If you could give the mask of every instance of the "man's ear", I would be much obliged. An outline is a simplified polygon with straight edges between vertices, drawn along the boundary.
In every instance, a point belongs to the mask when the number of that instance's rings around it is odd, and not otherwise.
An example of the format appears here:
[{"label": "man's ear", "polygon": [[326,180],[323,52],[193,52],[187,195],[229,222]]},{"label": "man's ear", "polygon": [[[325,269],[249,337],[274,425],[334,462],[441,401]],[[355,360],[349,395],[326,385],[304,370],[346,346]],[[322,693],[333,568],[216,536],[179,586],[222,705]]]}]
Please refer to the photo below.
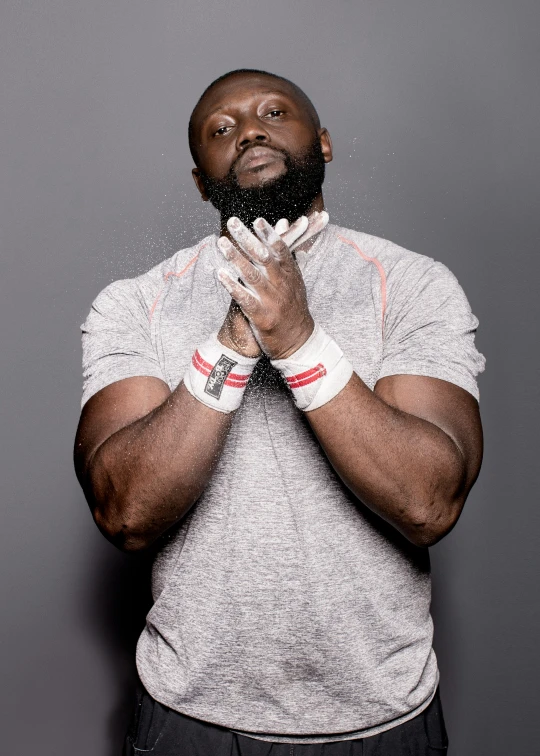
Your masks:
[{"label": "man's ear", "polygon": [[318,134],[322,152],[323,154],[325,163],[331,162],[333,158],[333,154],[332,141],[329,133],[327,129],[323,127],[318,130]]},{"label": "man's ear", "polygon": [[198,190],[200,194],[203,201],[208,201],[208,197],[206,193],[200,173],[200,170],[197,168],[192,168],[192,175]]}]

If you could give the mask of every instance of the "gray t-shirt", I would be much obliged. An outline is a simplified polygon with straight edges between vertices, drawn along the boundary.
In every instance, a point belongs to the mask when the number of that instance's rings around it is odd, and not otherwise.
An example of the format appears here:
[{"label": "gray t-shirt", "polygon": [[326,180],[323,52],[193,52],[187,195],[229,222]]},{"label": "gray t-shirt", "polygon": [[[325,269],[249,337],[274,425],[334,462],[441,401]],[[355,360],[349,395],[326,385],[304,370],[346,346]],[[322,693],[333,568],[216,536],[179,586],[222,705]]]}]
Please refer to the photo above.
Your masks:
[{"label": "gray t-shirt", "polygon": [[[373,735],[409,719],[429,704],[438,682],[430,613],[430,570],[428,550],[414,546],[362,504],[339,480],[316,440],[303,413],[297,410],[281,377],[263,357],[257,364],[213,475],[205,491],[183,520],[165,536],[153,568],[153,605],[137,647],[137,665],[142,682],[155,699],[180,713],[267,740],[311,743]],[[298,253],[312,316],[337,342],[361,379],[372,389],[379,378],[399,373],[429,376],[453,382],[478,398],[476,379],[485,362],[473,344],[477,321],[457,280],[444,265],[371,235],[329,225],[307,253]],[[215,275],[223,260],[212,235],[136,278],[114,282],[99,294],[83,327],[84,402],[113,381],[135,376],[157,376],[174,389],[180,382],[196,347],[221,326],[231,299]]]}]

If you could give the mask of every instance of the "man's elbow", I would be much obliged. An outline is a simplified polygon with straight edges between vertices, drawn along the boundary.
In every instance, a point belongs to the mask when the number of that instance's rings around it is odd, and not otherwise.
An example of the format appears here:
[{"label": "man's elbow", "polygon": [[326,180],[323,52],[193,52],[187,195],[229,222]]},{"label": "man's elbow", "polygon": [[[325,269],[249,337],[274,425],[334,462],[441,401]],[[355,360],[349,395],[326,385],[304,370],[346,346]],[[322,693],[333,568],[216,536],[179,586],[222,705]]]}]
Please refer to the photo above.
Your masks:
[{"label": "man's elbow", "polygon": [[156,535],[146,532],[137,521],[132,521],[129,517],[121,516],[117,513],[111,511],[112,507],[103,508],[97,505],[93,509],[93,515],[96,525],[104,537],[123,552],[138,552],[146,550],[153,544],[156,539]]},{"label": "man's elbow", "polygon": [[141,520],[141,506],[126,480],[118,481],[108,468],[106,456],[96,453],[89,464],[84,491],[97,527],[104,537],[122,551],[129,552],[141,551],[147,549],[155,541],[155,535],[148,533],[148,523]]},{"label": "man's elbow", "polygon": [[460,498],[449,502],[433,500],[428,503],[416,508],[403,534],[415,545],[421,547],[429,547],[434,545],[447,535],[454,527],[458,520],[464,504],[464,499]]}]

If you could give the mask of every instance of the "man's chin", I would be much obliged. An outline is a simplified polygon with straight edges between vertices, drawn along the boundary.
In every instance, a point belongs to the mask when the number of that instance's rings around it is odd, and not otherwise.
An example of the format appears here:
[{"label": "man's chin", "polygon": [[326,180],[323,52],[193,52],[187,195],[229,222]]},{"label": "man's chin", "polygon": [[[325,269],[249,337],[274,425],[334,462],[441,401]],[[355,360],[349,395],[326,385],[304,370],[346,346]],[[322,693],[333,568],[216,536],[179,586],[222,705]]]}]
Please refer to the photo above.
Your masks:
[{"label": "man's chin", "polygon": [[321,189],[324,178],[324,160],[319,143],[314,141],[311,151],[301,160],[286,159],[266,162],[259,166],[236,166],[241,170],[234,170],[224,179],[212,179],[201,172],[201,176],[208,199],[226,221],[231,216],[238,216],[249,227],[257,217],[263,217],[273,225],[281,218],[286,218],[291,222],[308,212]]}]

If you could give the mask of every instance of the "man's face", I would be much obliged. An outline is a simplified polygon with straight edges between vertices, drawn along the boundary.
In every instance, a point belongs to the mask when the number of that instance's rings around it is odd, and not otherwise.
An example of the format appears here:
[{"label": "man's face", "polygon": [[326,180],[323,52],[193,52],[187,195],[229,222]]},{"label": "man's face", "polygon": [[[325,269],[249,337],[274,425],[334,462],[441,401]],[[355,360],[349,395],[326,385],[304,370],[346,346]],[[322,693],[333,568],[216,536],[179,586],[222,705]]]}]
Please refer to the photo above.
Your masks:
[{"label": "man's face", "polygon": [[246,74],[232,77],[215,86],[205,97],[195,113],[194,125],[199,167],[192,172],[203,199],[209,199],[220,212],[223,220],[235,215],[248,225],[262,215],[272,224],[284,216],[291,221],[315,208],[313,203],[322,205],[321,189],[325,165],[332,157],[330,138],[326,130],[317,128],[307,105],[289,84],[269,76]]}]

